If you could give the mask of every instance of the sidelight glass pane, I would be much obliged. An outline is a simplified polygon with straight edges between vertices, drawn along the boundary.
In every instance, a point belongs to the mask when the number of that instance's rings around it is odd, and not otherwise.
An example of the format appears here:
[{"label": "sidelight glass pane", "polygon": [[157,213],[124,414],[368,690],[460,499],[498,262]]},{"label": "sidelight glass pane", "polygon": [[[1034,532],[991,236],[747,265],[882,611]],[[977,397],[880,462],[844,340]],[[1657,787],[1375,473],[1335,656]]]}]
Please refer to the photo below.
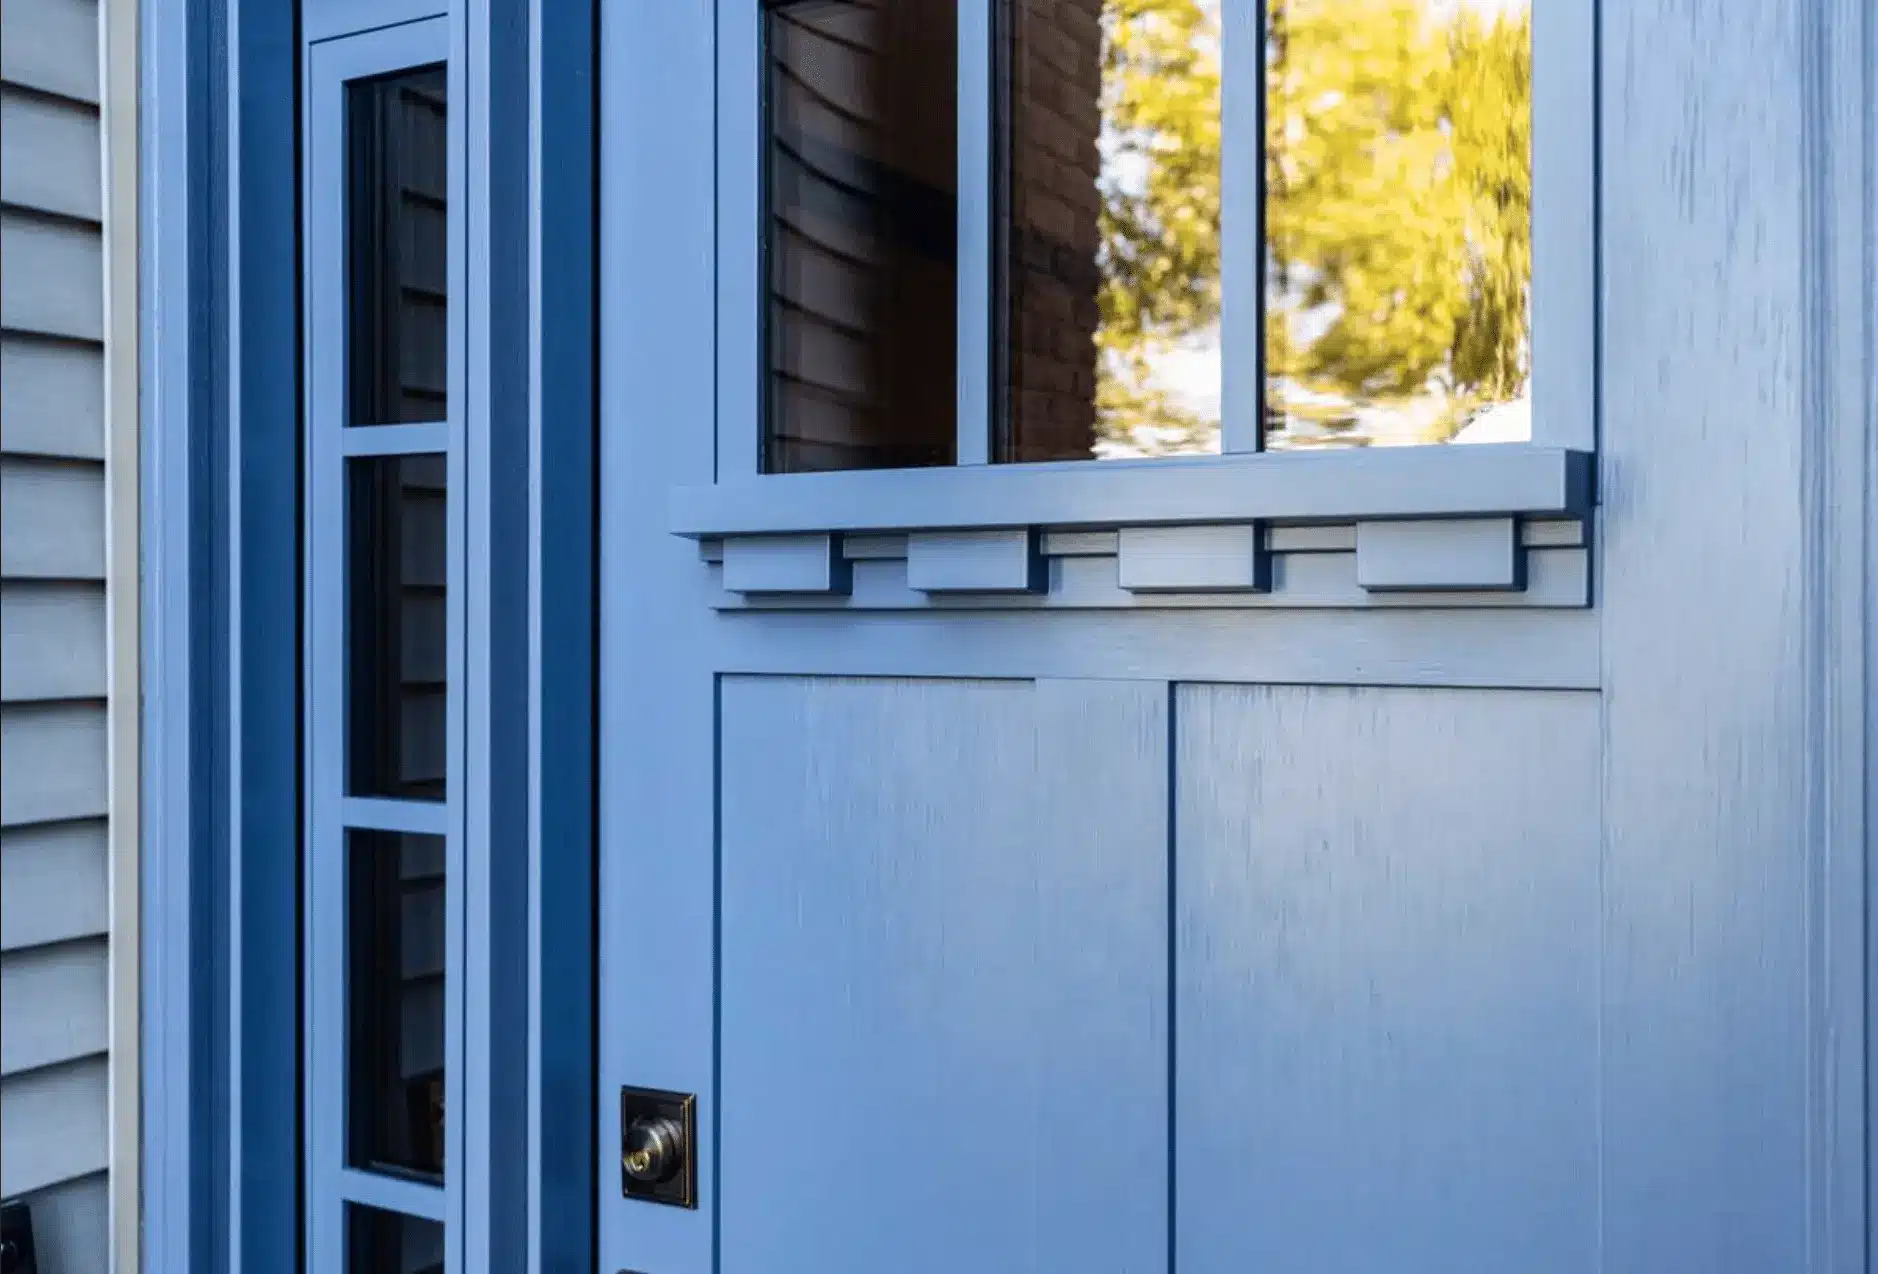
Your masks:
[{"label": "sidelight glass pane", "polygon": [[957,0],[770,0],[765,10],[766,144],[766,468],[774,473],[950,464],[956,456],[957,176]]},{"label": "sidelight glass pane", "polygon": [[1265,446],[1279,448],[1525,440],[1530,438],[1531,192],[1531,0],[1266,0]]},{"label": "sidelight glass pane", "polygon": [[1220,448],[1221,0],[1004,0],[1009,39],[1002,355],[1008,364],[999,458],[1013,462],[1217,452]]},{"label": "sidelight glass pane", "polygon": [[348,462],[347,771],[352,795],[439,800],[445,796],[447,688],[447,524],[446,461],[441,454],[352,459]]},{"label": "sidelight glass pane", "polygon": [[440,1179],[444,1161],[446,889],[445,842],[440,836],[353,830],[347,833],[347,1000],[349,1121],[348,1162],[357,1168],[399,1170]]},{"label": "sidelight glass pane", "polygon": [[443,1274],[445,1255],[444,1228],[436,1222],[354,1204],[347,1207],[347,1274]]},{"label": "sidelight glass pane", "polygon": [[348,401],[347,423],[359,425],[440,421],[447,417],[447,148],[445,68],[439,64],[347,85]]}]

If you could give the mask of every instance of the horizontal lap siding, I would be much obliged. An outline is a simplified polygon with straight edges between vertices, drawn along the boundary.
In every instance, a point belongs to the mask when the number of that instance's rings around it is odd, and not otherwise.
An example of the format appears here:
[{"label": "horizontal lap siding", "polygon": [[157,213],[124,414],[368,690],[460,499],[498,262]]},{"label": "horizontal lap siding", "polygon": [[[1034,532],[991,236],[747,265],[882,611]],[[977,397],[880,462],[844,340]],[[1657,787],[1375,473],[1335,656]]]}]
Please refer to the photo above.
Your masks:
[{"label": "horizontal lap siding", "polygon": [[6,0],[0,16],[0,337],[0,774],[0,1089],[0,1194],[30,1198],[42,1270],[104,1269],[108,1226],[109,904],[103,239],[97,0]]}]

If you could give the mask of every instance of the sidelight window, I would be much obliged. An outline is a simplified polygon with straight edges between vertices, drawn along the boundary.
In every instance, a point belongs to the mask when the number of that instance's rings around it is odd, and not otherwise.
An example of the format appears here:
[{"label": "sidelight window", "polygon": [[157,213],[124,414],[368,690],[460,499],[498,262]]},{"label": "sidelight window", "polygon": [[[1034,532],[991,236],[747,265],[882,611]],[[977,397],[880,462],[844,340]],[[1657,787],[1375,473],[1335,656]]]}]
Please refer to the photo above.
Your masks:
[{"label": "sidelight window", "polygon": [[308,63],[306,205],[307,506],[305,1016],[307,1269],[331,1274],[416,1274],[445,1268],[461,1180],[462,861],[462,525],[461,432],[455,393],[453,181],[447,21],[432,18],[312,44]]}]

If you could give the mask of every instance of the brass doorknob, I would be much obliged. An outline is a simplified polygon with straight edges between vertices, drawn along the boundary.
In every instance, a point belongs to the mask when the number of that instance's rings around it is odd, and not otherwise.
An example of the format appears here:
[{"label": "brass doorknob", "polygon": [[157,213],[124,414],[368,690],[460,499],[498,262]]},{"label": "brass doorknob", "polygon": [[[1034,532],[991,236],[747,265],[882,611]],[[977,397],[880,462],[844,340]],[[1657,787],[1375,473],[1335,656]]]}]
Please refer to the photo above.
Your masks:
[{"label": "brass doorknob", "polygon": [[626,1132],[623,1156],[624,1171],[632,1180],[650,1185],[663,1183],[672,1179],[683,1168],[684,1140],[683,1131],[676,1120],[661,1116],[642,1116],[632,1121]]}]

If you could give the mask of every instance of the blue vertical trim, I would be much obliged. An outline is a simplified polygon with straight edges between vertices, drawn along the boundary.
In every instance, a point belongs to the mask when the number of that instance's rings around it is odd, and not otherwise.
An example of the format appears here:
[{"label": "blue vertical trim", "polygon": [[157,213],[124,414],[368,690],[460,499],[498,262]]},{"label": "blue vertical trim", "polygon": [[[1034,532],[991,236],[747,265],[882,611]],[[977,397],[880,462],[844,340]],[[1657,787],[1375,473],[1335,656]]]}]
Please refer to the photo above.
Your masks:
[{"label": "blue vertical trim", "polygon": [[529,827],[528,832],[527,1157],[530,1274],[595,1269],[594,1177],[602,1137],[595,1093],[595,928],[597,871],[595,833],[596,586],[596,184],[597,14],[592,0],[530,4],[529,61],[528,483],[529,487],[527,641]]},{"label": "blue vertical trim", "polygon": [[[143,19],[141,244],[145,651],[144,1206],[151,1270],[289,1269],[300,1262],[299,1107],[281,1088],[296,1071],[300,1006],[280,989],[297,985],[301,662],[297,644],[300,501],[299,385],[296,34],[292,6],[224,0],[150,0]],[[592,10],[495,0],[451,21],[453,204],[472,225],[452,227],[452,289],[469,299],[451,341],[461,408],[451,462],[453,622],[459,635],[474,604],[484,637],[471,678],[465,641],[452,641],[452,830],[463,845],[471,740],[488,795],[472,870],[452,872],[452,970],[470,1003],[451,1005],[453,1110],[479,1137],[451,1134],[452,1269],[511,1269],[531,1229],[553,1266],[585,1265],[593,1245],[592,1143],[560,1135],[571,1119],[592,1129],[591,731],[571,709],[592,704]],[[555,1078],[541,1105],[515,1101],[532,1059]],[[528,1111],[554,1132],[533,1161],[524,1152]],[[534,839],[522,773],[545,776]],[[466,933],[462,908],[475,890],[488,939]],[[531,982],[555,988],[539,1017],[524,1017]],[[462,1218],[473,1197],[484,1203],[467,1253]],[[341,491],[322,495],[321,518],[336,531]],[[472,1067],[461,1039],[466,1016],[479,1022]],[[520,476],[532,465],[544,502],[532,507]],[[532,219],[548,251],[520,252]],[[558,154],[532,157],[536,183],[528,185],[531,136]],[[476,428],[475,482],[461,438]],[[539,963],[529,962],[529,921],[542,942]],[[478,110],[479,150],[470,154],[470,110]],[[534,83],[537,116],[516,109]],[[531,592],[529,555],[547,566]],[[470,386],[470,348],[485,354]],[[531,685],[546,706],[529,718]],[[463,977],[473,949],[481,980]],[[327,667],[344,644],[334,627]]]},{"label": "blue vertical trim", "polygon": [[763,6],[755,0],[714,0],[715,139],[714,196],[716,254],[714,273],[716,316],[715,345],[715,478],[720,481],[753,476],[764,467],[763,356],[761,344],[765,327],[764,238],[764,140]]},{"label": "blue vertical trim", "polygon": [[225,703],[217,682],[225,641],[217,629],[225,564],[215,552],[227,514],[219,491],[222,432],[217,387],[225,365],[223,300],[214,289],[224,212],[215,195],[223,179],[222,14],[209,0],[150,0],[141,18],[140,337],[144,654],[142,986],[143,1166],[146,1265],[153,1270],[215,1270],[223,1265],[227,1190],[224,1129],[226,1009],[219,899],[224,896],[225,826],[216,793],[226,789],[221,754]]},{"label": "blue vertical trim", "polygon": [[291,1269],[300,1254],[298,1103],[291,1099],[298,1070],[299,1003],[282,989],[298,986],[296,933],[299,909],[298,643],[299,438],[291,423],[298,415],[297,126],[294,86],[299,57],[292,5],[236,4],[228,17],[228,189],[230,193],[225,282],[232,296],[228,338],[228,613],[229,645],[221,685],[230,696],[226,804],[229,829],[227,925],[229,933],[227,1063],[229,1086],[228,1212],[231,1270]]},{"label": "blue vertical trim", "polygon": [[1598,291],[1597,48],[1599,0],[1579,0],[1575,3],[1539,3],[1532,6],[1532,304],[1531,359],[1532,443],[1589,450],[1596,445],[1597,295]]},{"label": "blue vertical trim", "polygon": [[468,1133],[472,1096],[465,1047],[467,981],[465,932],[468,924],[467,872],[463,852],[466,830],[463,812],[467,798],[465,698],[470,670],[467,656],[466,509],[471,501],[462,423],[469,408],[469,276],[471,130],[468,94],[469,19],[464,4],[457,0],[444,20],[448,53],[447,291],[451,301],[447,334],[447,378],[452,434],[446,467],[450,500],[447,530],[447,642],[446,754],[453,847],[446,885],[446,904],[450,920],[446,951],[447,977],[455,991],[446,996],[445,1257],[447,1274],[464,1274],[467,1257],[465,1223],[468,1194],[465,1178],[474,1152]]},{"label": "blue vertical trim", "polygon": [[454,14],[462,70],[453,118],[461,118],[462,203],[462,289],[461,408],[464,674],[457,700],[462,728],[464,929],[463,940],[462,1264],[464,1274],[509,1274],[525,1265],[529,1227],[526,1086],[528,1065],[529,771],[529,303],[529,0],[462,0]]},{"label": "blue vertical trim", "polygon": [[994,288],[993,237],[995,198],[993,130],[998,125],[993,84],[995,9],[1000,0],[958,0],[957,73],[956,438],[956,464],[981,465],[989,461],[991,448],[993,377]]}]

